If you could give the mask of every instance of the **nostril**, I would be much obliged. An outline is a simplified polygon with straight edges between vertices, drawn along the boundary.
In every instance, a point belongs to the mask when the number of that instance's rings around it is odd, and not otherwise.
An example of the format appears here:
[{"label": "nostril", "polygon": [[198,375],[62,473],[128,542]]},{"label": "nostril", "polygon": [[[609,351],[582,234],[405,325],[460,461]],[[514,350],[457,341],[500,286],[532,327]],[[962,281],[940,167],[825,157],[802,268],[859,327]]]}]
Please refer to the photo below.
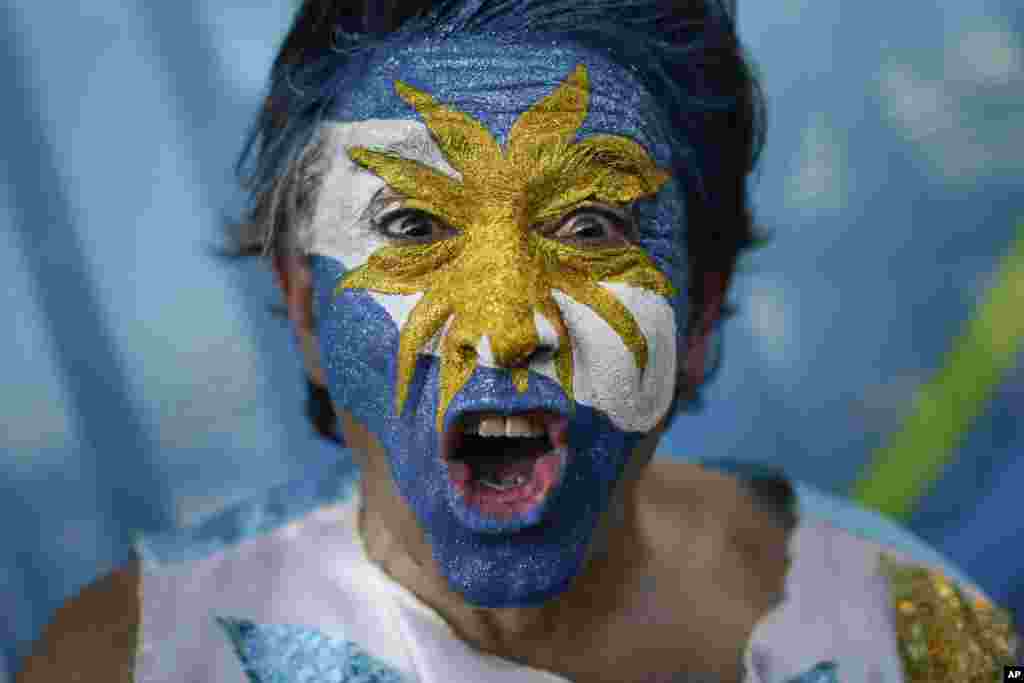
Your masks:
[{"label": "nostril", "polygon": [[534,313],[534,322],[538,337],[538,342],[534,350],[531,360],[537,362],[546,362],[553,359],[559,347],[559,336],[554,325],[543,315],[536,311]]},{"label": "nostril", "polygon": [[535,315],[534,326],[530,326],[528,318],[517,325],[510,325],[497,334],[485,333],[476,338],[462,330],[453,330],[448,334],[457,335],[449,340],[446,346],[464,360],[490,367],[520,368],[539,363],[545,363],[553,360],[559,348],[559,339],[553,327],[541,316]]},{"label": "nostril", "polygon": [[546,363],[553,360],[557,349],[549,346],[538,346],[529,357],[528,361],[530,364],[537,363]]},{"label": "nostril", "polygon": [[550,362],[554,359],[558,347],[545,343],[543,338],[540,343],[524,345],[513,353],[508,354],[505,359],[506,360],[505,367],[528,367],[532,365]]}]

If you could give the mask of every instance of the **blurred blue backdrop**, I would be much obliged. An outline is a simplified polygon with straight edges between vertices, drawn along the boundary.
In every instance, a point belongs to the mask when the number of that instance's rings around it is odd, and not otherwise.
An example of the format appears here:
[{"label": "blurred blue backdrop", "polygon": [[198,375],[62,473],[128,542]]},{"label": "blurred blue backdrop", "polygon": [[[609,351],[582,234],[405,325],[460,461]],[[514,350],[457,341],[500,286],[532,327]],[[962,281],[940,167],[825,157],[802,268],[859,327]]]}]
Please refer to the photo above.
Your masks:
[{"label": "blurred blue backdrop", "polygon": [[[290,333],[266,308],[278,299],[262,263],[225,264],[211,255],[223,220],[242,205],[230,168],[260,98],[266,72],[294,8],[293,2],[95,0],[84,4],[9,0],[2,8],[2,163],[0,167],[0,260],[8,333],[0,335],[4,386],[0,394],[0,517],[6,540],[0,563],[0,682],[61,601],[95,576],[126,560],[132,533],[195,520],[230,501],[336,455],[311,435],[302,414],[303,384]],[[834,492],[845,492],[905,414],[916,389],[933,373],[987,286],[1024,210],[1024,19],[1017,1],[898,3],[781,0],[775,3],[740,2],[740,29],[764,76],[771,114],[769,141],[755,190],[759,218],[775,235],[770,246],[745,260],[732,296],[741,311],[727,327],[724,368],[707,394],[704,414],[679,420],[663,447],[665,454],[774,462],[798,477]],[[938,483],[916,509],[911,528],[942,549],[998,600],[1024,612],[1024,531],[1019,500],[1024,489],[1024,368],[1008,374]]]}]

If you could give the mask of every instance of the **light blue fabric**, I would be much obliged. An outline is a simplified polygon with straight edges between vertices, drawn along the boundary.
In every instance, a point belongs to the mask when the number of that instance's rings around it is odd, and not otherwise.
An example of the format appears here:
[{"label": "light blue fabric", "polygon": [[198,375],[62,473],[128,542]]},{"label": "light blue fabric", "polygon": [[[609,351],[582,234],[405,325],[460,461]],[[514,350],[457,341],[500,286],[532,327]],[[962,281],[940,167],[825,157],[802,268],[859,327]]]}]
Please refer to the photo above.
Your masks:
[{"label": "light blue fabric", "polygon": [[837,668],[835,664],[831,662],[822,662],[810,670],[804,673],[790,679],[787,683],[839,683],[840,680],[837,675]]},{"label": "light blue fabric", "polygon": [[[248,620],[227,618],[220,618],[219,623],[230,638],[251,683],[410,683],[413,679],[380,659],[369,656],[356,642],[333,638],[317,630],[298,626],[257,624]],[[800,675],[790,678],[786,683],[839,683],[836,664],[830,661],[820,663]]]},{"label": "light blue fabric", "polygon": [[257,624],[244,619],[220,618],[219,622],[231,640],[251,683],[411,683],[412,679],[386,663],[369,655],[356,642],[333,638],[317,630],[299,626]]},{"label": "light blue fabric", "polygon": [[[383,661],[368,655],[356,642],[333,638],[317,630],[298,626],[258,624],[244,619],[220,618],[219,622],[231,641],[251,683],[410,683],[414,679]],[[789,679],[786,683],[839,683],[836,665],[832,662],[821,662],[806,672]]]}]

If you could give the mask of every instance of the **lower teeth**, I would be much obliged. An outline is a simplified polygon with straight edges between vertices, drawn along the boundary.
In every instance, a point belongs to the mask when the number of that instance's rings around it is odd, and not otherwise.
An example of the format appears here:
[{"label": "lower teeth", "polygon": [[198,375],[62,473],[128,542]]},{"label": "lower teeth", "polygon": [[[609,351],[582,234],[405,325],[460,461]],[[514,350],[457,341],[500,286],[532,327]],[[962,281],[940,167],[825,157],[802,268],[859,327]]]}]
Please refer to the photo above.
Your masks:
[{"label": "lower teeth", "polygon": [[518,487],[526,483],[527,479],[524,475],[519,474],[507,479],[503,479],[500,483],[489,479],[481,479],[480,483],[485,486],[494,490],[503,491]]}]

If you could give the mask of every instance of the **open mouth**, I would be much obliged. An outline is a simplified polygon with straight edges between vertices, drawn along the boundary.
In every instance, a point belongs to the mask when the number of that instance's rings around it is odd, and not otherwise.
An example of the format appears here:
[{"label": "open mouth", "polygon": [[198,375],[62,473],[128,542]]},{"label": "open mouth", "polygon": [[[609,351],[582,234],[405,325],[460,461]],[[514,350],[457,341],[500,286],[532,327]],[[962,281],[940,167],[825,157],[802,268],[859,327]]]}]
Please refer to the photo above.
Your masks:
[{"label": "open mouth", "polygon": [[507,415],[490,412],[466,413],[446,431],[441,454],[447,465],[450,483],[468,506],[490,517],[509,518],[526,513],[541,504],[555,487],[560,478],[567,452],[567,419],[547,410]]}]

